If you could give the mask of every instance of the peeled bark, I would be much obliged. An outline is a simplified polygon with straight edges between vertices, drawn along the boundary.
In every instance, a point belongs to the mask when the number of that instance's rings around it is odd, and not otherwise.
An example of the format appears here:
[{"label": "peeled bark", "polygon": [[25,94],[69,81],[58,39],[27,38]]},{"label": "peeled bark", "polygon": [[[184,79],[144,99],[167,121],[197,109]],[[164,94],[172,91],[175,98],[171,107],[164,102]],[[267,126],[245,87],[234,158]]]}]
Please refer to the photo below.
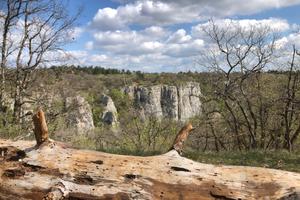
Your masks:
[{"label": "peeled bark", "polygon": [[39,146],[44,142],[49,140],[48,129],[46,121],[45,115],[41,108],[39,108],[36,114],[34,114],[32,118],[33,118],[34,128],[34,132],[37,144],[37,146]]},{"label": "peeled bark", "polygon": [[191,131],[194,130],[194,129],[191,123],[189,123],[183,127],[179,132],[176,137],[172,146],[172,149],[176,150],[179,154],[182,154],[184,142],[186,141]]},{"label": "peeled bark", "polygon": [[64,199],[82,200],[97,199],[184,199],[191,200],[230,199],[300,199],[300,174],[285,171],[253,167],[212,165],[199,163],[180,156],[176,150],[172,150],[165,154],[156,156],[145,157],[117,155],[100,152],[69,148],[65,144],[54,141],[44,142],[37,149],[33,141],[18,141],[0,140],[0,200],[12,200],[45,199],[49,200]]},{"label": "peeled bark", "polygon": [[285,171],[262,168],[237,166],[228,166],[203,164],[181,157],[174,149],[164,155],[145,157],[116,155],[99,152],[67,148],[64,144],[56,142],[43,143],[39,148],[32,148],[35,142],[29,141],[18,141],[0,140],[0,199],[6,200],[17,199],[41,199],[47,196],[45,199],[159,199],[248,199],[300,199],[300,174]]}]

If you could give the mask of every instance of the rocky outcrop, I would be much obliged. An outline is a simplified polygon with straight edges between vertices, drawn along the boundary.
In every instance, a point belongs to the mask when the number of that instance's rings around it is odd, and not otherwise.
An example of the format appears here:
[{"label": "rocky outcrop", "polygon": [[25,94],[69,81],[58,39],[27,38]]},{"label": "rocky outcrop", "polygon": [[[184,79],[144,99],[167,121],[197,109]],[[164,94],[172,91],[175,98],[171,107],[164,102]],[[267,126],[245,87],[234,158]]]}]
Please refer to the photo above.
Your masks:
[{"label": "rocky outcrop", "polygon": [[123,89],[126,94],[133,99],[136,107],[140,110],[141,114],[145,117],[150,116],[154,116],[160,118],[167,118],[177,120],[185,121],[192,117],[196,116],[201,114],[201,100],[200,102],[201,91],[199,83],[193,82],[189,82],[179,86],[157,85],[149,87],[135,86],[129,86]]},{"label": "rocky outcrop", "polygon": [[191,117],[198,115],[201,113],[201,106],[202,104],[200,100],[201,92],[200,86],[199,83],[191,82],[190,82],[185,85],[178,87],[178,102],[179,104],[178,109],[180,120],[184,121],[190,118]]},{"label": "rocky outcrop", "polygon": [[101,118],[103,122],[107,124],[112,126],[116,126],[118,123],[118,115],[117,110],[112,99],[108,96],[104,94],[103,93],[100,100],[103,107],[103,110]]},{"label": "rocky outcrop", "polygon": [[71,128],[75,128],[76,132],[80,134],[84,133],[88,133],[94,130],[94,126],[92,112],[90,105],[88,103],[83,97],[79,96],[74,96],[76,97],[67,97],[65,102],[65,106],[68,114],[67,118],[67,126]]}]

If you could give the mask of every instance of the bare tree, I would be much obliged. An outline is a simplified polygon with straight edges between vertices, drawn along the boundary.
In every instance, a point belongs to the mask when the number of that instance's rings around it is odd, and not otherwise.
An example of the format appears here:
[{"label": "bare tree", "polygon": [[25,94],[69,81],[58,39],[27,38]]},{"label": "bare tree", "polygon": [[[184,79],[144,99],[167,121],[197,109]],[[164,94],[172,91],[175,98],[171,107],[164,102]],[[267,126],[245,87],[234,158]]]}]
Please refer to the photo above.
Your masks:
[{"label": "bare tree", "polygon": [[[64,6],[61,1],[39,0],[12,0],[7,1],[8,7],[6,11],[3,15],[7,22],[4,26],[5,28],[2,35],[8,34],[8,30],[12,34],[19,35],[18,39],[11,45],[15,48],[12,53],[13,57],[13,67],[15,67],[13,75],[13,79],[14,87],[13,91],[14,107],[14,120],[19,123],[22,116],[21,112],[22,106],[25,102],[24,96],[26,97],[28,89],[33,82],[34,78],[34,73],[38,67],[40,67],[50,61],[53,54],[57,53],[65,43],[69,41],[70,32],[78,15],[70,16],[64,11]],[[2,62],[1,64],[2,72],[5,68],[6,62],[8,54],[4,51],[8,51],[6,47],[8,41],[8,37],[3,37],[2,54]],[[13,24],[12,23],[13,18],[17,22]],[[5,79],[2,78],[3,88]]]},{"label": "bare tree", "polygon": [[227,24],[219,24],[211,19],[208,26],[203,27],[203,30],[214,43],[213,50],[205,57],[209,69],[217,73],[213,82],[214,94],[212,95],[215,100],[220,102],[220,111],[224,119],[235,136],[235,147],[240,148],[252,149],[258,147],[258,138],[264,137],[264,118],[268,115],[263,115],[264,108],[265,104],[261,103],[257,103],[259,96],[256,91],[254,94],[249,87],[250,84],[259,92],[259,77],[263,69],[270,64],[275,57],[275,43],[277,36],[269,27],[263,26],[256,27],[252,26],[244,27],[239,24],[232,21]]},{"label": "bare tree", "polygon": [[0,3],[2,5],[0,8],[0,18],[1,26],[0,30],[1,34],[1,42],[0,46],[1,50],[1,58],[0,65],[1,73],[0,94],[0,105],[1,111],[4,111],[4,109],[5,87],[6,83],[6,74],[7,62],[8,56],[12,53],[11,49],[12,45],[12,41],[11,41],[9,36],[11,28],[16,25],[18,19],[22,13],[21,9],[22,1],[20,0],[1,0]]},{"label": "bare tree", "polygon": [[142,120],[137,110],[133,109],[127,113],[127,115],[119,122],[123,125],[120,128],[120,134],[118,138],[119,143],[118,145],[125,147],[131,150],[131,151],[135,151],[141,153],[152,152],[158,152],[167,150],[166,145],[172,143],[175,136],[178,130],[178,124],[170,119],[160,119],[154,114]]},{"label": "bare tree", "polygon": [[296,71],[297,67],[296,66],[296,55],[300,55],[296,50],[295,46],[293,46],[293,51],[289,69],[287,73],[287,78],[286,89],[284,92],[283,100],[284,104],[282,117],[284,126],[284,142],[283,147],[290,151],[292,151],[293,145],[298,137],[300,133],[300,122],[299,124],[300,116],[300,105],[299,107],[300,102],[299,95],[298,97],[297,92],[299,92],[299,86],[300,82],[299,75],[299,71]]}]

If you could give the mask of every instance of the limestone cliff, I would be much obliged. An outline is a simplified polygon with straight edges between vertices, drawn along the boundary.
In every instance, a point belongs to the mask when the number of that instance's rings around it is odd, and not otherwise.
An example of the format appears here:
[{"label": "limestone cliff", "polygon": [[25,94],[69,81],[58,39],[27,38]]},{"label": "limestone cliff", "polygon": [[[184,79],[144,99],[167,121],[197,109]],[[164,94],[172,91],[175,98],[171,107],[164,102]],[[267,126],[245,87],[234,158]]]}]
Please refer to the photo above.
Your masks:
[{"label": "limestone cliff", "polygon": [[168,118],[176,120],[185,121],[190,118],[195,116],[201,114],[201,102],[200,98],[201,94],[201,91],[199,83],[193,82],[188,82],[179,86],[161,85],[157,85],[148,87],[138,86],[129,86],[123,89],[126,94],[133,99],[136,107],[140,110],[141,114],[145,117],[150,116],[154,116],[160,118]]},{"label": "limestone cliff", "polygon": [[68,127],[73,128],[75,128],[76,132],[80,134],[83,133],[87,133],[93,130],[94,126],[92,112],[90,105],[88,103],[83,97],[79,96],[74,96],[76,97],[70,97],[66,98],[65,106],[67,110],[68,115],[67,118],[67,123]]},{"label": "limestone cliff", "polygon": [[101,103],[103,107],[103,110],[101,118],[102,121],[107,124],[110,125],[114,126],[118,124],[118,115],[117,110],[112,99],[108,96],[104,94],[103,93],[100,99]]}]

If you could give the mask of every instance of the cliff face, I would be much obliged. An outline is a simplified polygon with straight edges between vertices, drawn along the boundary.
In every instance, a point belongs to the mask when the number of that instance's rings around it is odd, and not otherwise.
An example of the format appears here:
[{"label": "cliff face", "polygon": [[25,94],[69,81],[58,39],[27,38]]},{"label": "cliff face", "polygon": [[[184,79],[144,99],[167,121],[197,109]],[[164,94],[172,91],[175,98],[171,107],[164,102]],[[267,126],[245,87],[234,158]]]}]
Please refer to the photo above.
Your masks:
[{"label": "cliff face", "polygon": [[100,100],[103,107],[103,112],[101,118],[103,122],[109,125],[116,126],[118,122],[118,115],[117,110],[115,106],[113,101],[112,101],[111,97],[108,96],[104,94],[103,93]]},{"label": "cliff face", "polygon": [[77,96],[75,97],[70,97],[66,98],[65,106],[68,112],[68,124],[66,124],[70,127],[74,127],[76,131],[76,132],[80,134],[89,132],[94,130],[94,126],[91,108],[87,101],[82,97],[81,96]]},{"label": "cliff face", "polygon": [[146,117],[149,116],[154,116],[160,118],[168,118],[176,120],[186,121],[188,119],[197,115],[201,114],[201,102],[199,97],[201,96],[201,91],[199,83],[193,82],[189,82],[180,86],[158,85],[149,87],[135,86],[129,86],[124,89],[124,91],[127,95],[133,99],[136,106],[141,112],[142,116]]}]

